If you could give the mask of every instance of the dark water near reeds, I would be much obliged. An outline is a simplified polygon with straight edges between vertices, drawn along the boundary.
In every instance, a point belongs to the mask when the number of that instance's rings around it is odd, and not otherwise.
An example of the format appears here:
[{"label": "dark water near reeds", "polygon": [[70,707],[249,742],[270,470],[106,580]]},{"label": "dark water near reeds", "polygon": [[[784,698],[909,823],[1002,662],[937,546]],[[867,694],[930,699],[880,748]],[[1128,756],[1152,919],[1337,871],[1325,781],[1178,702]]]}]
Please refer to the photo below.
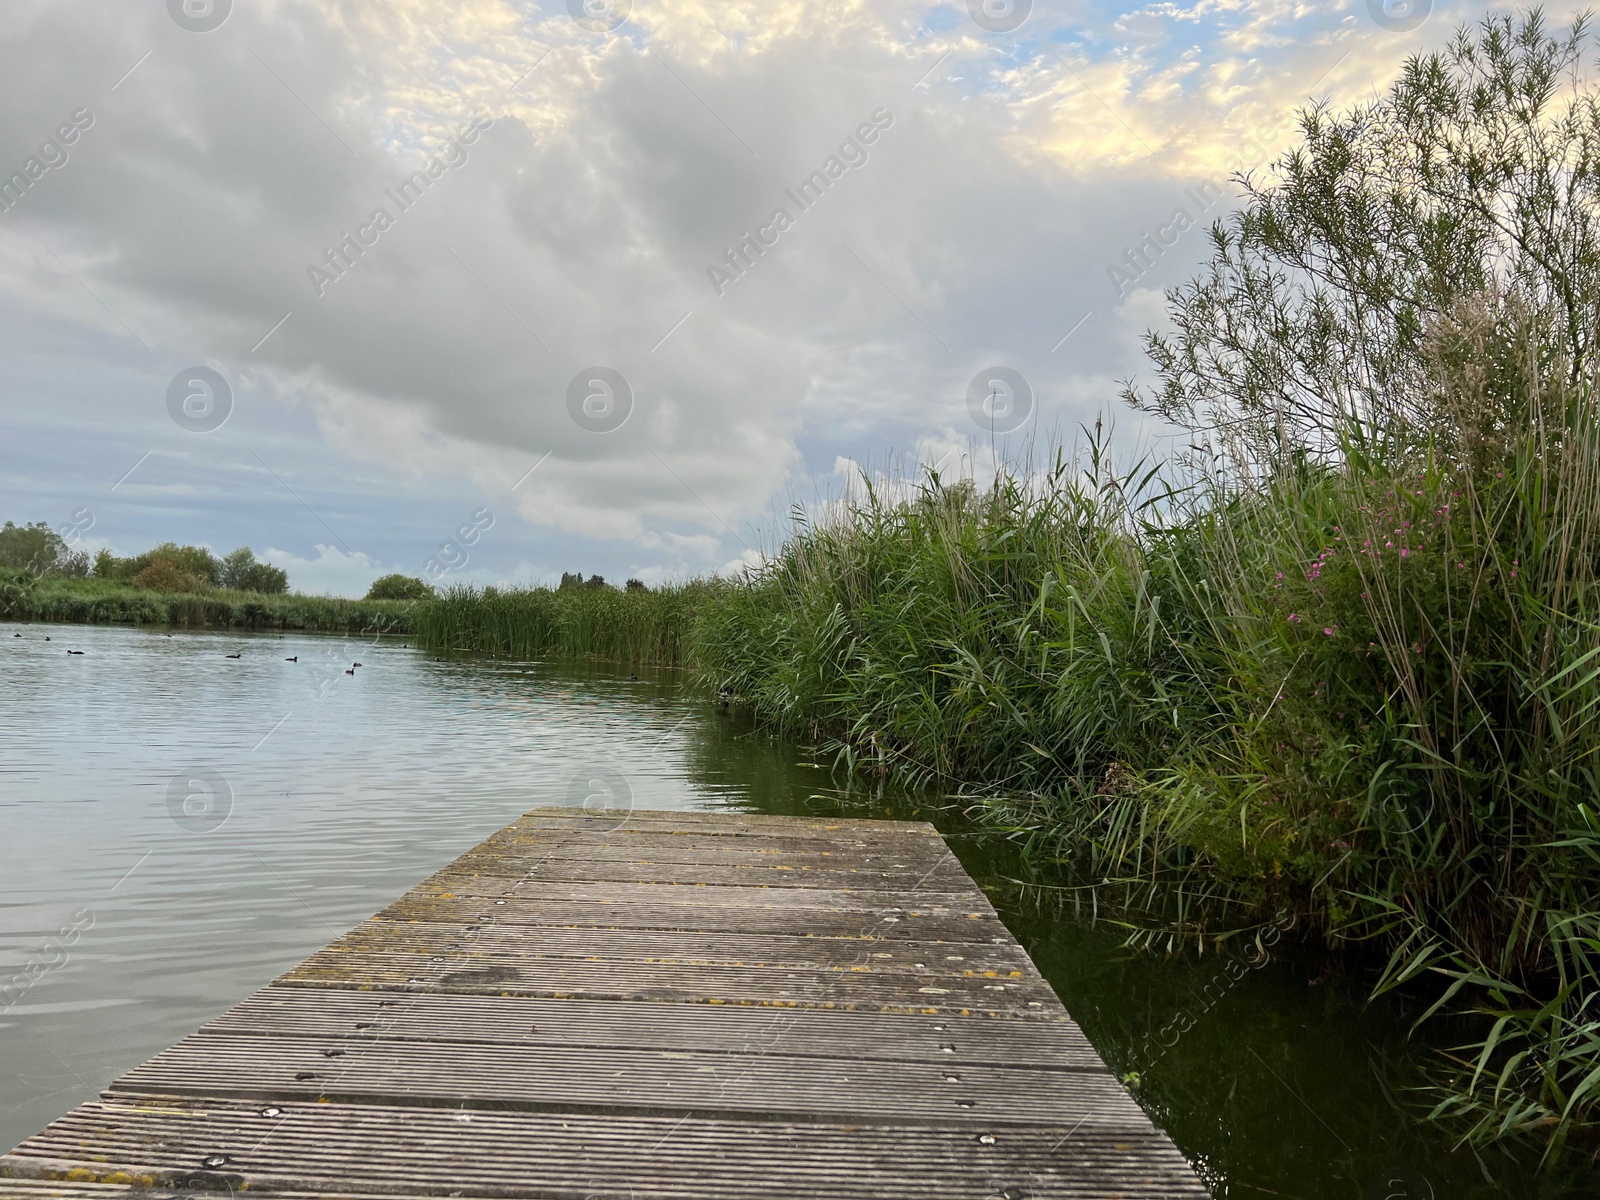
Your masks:
[{"label": "dark water near reeds", "polygon": [[[1285,953],[1207,995],[1218,964],[1126,955],[1117,928],[1050,911],[1015,882],[1027,873],[1010,847],[909,796],[851,791],[797,748],[749,732],[665,674],[461,659],[442,662],[419,650],[328,637],[181,633],[119,628],[0,625],[0,981],[32,960],[57,961],[31,986],[0,995],[0,1142],[8,1147],[282,972],[526,809],[581,797],[588,778],[620,775],[636,807],[934,818],[1101,1051],[1119,1072],[1147,1034],[1175,1042],[1140,1078],[1140,1095],[1221,1196],[1351,1200],[1600,1197],[1600,1173],[1576,1161],[1542,1174],[1495,1151],[1478,1160],[1399,1108],[1433,1050],[1406,1040],[1406,1010],[1364,1003],[1362,989],[1307,954]],[[82,930],[65,954],[48,948],[51,935],[75,924]],[[172,780],[211,778],[212,800]]]}]

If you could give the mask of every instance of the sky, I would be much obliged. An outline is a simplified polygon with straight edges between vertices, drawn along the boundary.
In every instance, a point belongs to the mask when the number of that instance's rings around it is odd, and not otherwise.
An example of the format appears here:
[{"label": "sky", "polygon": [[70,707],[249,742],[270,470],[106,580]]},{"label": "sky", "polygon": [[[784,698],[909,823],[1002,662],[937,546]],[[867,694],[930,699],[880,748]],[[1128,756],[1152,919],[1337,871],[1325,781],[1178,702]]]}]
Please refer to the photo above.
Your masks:
[{"label": "sky", "polygon": [[1154,3],[848,0],[7,0],[0,51],[0,519],[50,522],[81,548],[131,554],[164,540],[253,550],[287,569],[296,590],[356,596],[390,570],[463,584],[555,582],[565,570],[656,583],[755,564],[783,532],[790,507],[850,493],[864,477],[986,474],[1057,442],[1071,448],[1103,417],[1122,456],[1166,453],[1175,435],[1118,401],[1123,380],[1149,381],[1140,337],[1164,321],[1164,290],[1189,278],[1208,255],[1206,228],[1238,203],[1233,173],[1262,169],[1294,140],[1298,105],[1361,103],[1486,5],[1418,0],[1176,0]]}]

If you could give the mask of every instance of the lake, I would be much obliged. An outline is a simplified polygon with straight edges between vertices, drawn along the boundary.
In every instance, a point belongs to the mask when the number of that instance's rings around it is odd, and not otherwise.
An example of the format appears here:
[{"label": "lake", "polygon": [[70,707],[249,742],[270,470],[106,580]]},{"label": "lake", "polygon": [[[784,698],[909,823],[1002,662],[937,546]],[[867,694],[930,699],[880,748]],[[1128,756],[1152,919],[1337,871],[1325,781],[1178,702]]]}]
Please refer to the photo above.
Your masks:
[{"label": "lake", "polygon": [[[977,830],[936,798],[850,785],[799,747],[758,733],[692,691],[676,673],[438,657],[400,643],[304,635],[193,633],[130,628],[0,624],[0,863],[0,980],[34,961],[48,967],[0,996],[0,1140],[7,1148],[284,971],[530,807],[600,800],[610,806],[933,819],[1113,1068],[1140,1070],[1136,1094],[1197,1165],[1217,1196],[1356,1200],[1600,1196],[1600,1173],[1575,1161],[1541,1175],[1500,1151],[1452,1151],[1447,1132],[1401,1112],[1435,1050],[1406,1039],[1409,1011],[1395,1002],[1366,1005],[1361,987],[1306,950],[1278,954],[1261,966],[1226,952],[1201,960],[1128,955],[1117,927],[1060,907],[1059,879],[1033,879],[1009,842]],[[74,928],[64,952],[49,939]]]}]

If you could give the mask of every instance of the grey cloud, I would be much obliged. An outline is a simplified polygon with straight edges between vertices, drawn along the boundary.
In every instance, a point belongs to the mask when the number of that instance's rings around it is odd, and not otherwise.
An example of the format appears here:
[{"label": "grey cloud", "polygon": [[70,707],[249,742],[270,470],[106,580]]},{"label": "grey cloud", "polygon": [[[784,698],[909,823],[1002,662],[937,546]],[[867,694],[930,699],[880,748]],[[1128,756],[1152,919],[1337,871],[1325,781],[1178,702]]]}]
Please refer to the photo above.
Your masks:
[{"label": "grey cloud", "polygon": [[[1131,344],[1103,333],[1052,357],[1049,345],[1089,307],[1104,331],[1117,323],[1104,272],[1137,217],[1158,216],[1166,181],[1096,179],[1020,158],[959,86],[936,79],[910,92],[925,66],[870,39],[836,40],[824,29],[708,71],[666,45],[659,56],[630,41],[564,43],[518,93],[543,98],[545,120],[507,98],[489,129],[404,212],[387,192],[438,148],[390,104],[407,87],[374,46],[301,3],[261,11],[238,7],[225,27],[201,37],[178,30],[157,7],[33,6],[0,40],[0,148],[14,159],[85,102],[97,113],[93,133],[0,226],[8,236],[42,236],[157,354],[219,367],[319,410],[326,435],[350,455],[403,456],[413,466],[503,487],[546,451],[552,456],[518,493],[524,517],[608,537],[690,525],[722,538],[762,508],[798,464],[797,441],[818,422],[864,443],[959,424],[972,372],[1001,361],[1027,373],[1047,417],[1084,410],[1079,383],[1134,365]],[[705,269],[881,106],[896,122],[813,210],[722,298],[707,287]],[[564,396],[574,374],[592,365],[619,369],[634,388],[635,412],[619,430],[594,435],[569,420]],[[40,250],[6,258],[4,286],[74,315],[94,311],[81,296],[39,286],[61,274]],[[394,223],[319,297],[306,269],[382,206]],[[475,85],[452,112],[446,96],[429,100],[437,117],[468,118],[486,90]],[[113,93],[109,85],[148,50],[151,56]],[[294,314],[253,354],[250,349],[287,311]]]}]

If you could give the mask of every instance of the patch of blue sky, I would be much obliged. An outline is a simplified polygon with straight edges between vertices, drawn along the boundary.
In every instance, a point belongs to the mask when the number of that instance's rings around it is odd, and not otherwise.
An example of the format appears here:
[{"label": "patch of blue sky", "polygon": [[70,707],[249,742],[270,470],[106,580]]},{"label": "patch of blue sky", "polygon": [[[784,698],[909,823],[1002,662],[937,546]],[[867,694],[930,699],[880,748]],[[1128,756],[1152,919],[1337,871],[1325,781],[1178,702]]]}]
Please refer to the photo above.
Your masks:
[{"label": "patch of blue sky", "polygon": [[950,5],[941,5],[931,8],[924,17],[923,28],[931,33],[947,33],[969,19],[964,5],[952,4]]}]

